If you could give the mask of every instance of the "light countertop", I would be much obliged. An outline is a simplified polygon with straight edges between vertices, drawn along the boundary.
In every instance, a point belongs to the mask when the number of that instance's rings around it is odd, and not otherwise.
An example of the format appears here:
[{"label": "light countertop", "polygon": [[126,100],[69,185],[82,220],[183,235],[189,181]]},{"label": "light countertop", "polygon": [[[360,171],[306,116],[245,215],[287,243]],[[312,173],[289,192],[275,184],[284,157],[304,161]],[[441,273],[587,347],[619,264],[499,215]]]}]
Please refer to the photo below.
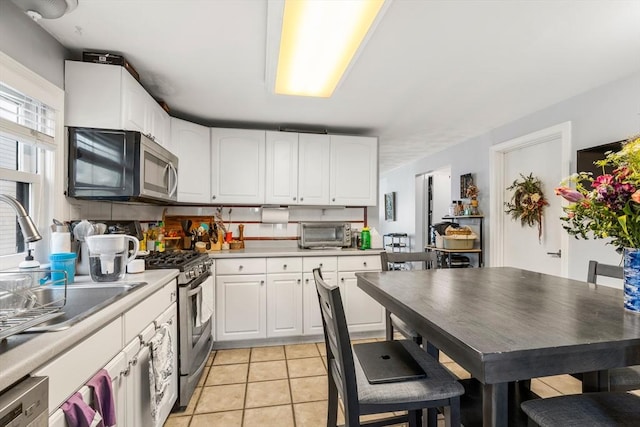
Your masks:
[{"label": "light countertop", "polygon": [[362,250],[351,248],[338,249],[334,248],[328,249],[309,249],[274,247],[266,247],[262,248],[249,248],[237,250],[208,251],[209,256],[214,259],[239,258],[279,257],[325,256],[351,256],[378,255],[383,251],[383,248]]},{"label": "light countertop", "polygon": [[[65,330],[57,332],[49,332],[34,334],[20,334],[8,337],[5,341],[0,341],[0,391],[10,386],[50,360],[58,356],[155,292],[172,279],[177,276],[179,270],[171,269],[149,270],[142,273],[134,274],[126,274],[123,282],[146,282],[148,284],[140,287],[124,297]],[[76,276],[75,283],[83,284],[92,283],[89,276]]]}]

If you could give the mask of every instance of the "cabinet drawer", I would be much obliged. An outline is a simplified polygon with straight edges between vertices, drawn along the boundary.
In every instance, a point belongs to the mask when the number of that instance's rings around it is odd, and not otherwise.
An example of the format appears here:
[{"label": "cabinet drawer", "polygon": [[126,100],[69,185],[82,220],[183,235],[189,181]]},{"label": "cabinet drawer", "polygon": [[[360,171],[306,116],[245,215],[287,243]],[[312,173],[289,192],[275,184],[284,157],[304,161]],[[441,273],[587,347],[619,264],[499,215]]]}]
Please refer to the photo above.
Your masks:
[{"label": "cabinet drawer", "polygon": [[237,259],[225,259],[216,261],[216,275],[256,274],[264,274],[266,271],[266,258],[239,258]]},{"label": "cabinet drawer", "polygon": [[122,346],[122,326],[121,317],[113,321],[77,345],[47,364],[39,368],[33,375],[49,377],[49,410],[53,411],[63,403],[99,370],[114,356],[119,352]]},{"label": "cabinet drawer", "polygon": [[376,271],[381,270],[381,261],[379,255],[371,256],[344,256],[338,257],[338,269],[340,272],[347,271],[367,271],[371,270]]},{"label": "cabinet drawer", "polygon": [[128,342],[138,335],[144,327],[148,325],[168,307],[176,302],[177,288],[176,280],[172,280],[158,291],[128,311],[124,315],[124,342]]},{"label": "cabinet drawer", "polygon": [[307,273],[311,273],[315,268],[320,268],[323,273],[330,271],[337,271],[337,257],[334,256],[330,257],[303,257],[303,272]]},{"label": "cabinet drawer", "polygon": [[283,257],[281,258],[268,258],[266,263],[267,267],[267,273],[271,274],[274,273],[279,273],[302,272],[302,258],[298,257]]}]

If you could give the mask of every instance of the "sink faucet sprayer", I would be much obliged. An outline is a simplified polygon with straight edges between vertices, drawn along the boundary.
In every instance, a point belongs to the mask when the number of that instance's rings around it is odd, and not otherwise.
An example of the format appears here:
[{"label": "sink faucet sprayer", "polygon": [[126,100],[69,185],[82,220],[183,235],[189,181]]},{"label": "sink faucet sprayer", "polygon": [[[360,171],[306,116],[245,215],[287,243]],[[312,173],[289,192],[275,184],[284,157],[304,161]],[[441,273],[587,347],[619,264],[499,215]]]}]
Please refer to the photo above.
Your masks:
[{"label": "sink faucet sprayer", "polygon": [[13,197],[5,194],[0,194],[0,201],[4,201],[12,207],[16,213],[19,226],[27,243],[38,241],[42,239],[42,238],[35,224],[19,201]]}]

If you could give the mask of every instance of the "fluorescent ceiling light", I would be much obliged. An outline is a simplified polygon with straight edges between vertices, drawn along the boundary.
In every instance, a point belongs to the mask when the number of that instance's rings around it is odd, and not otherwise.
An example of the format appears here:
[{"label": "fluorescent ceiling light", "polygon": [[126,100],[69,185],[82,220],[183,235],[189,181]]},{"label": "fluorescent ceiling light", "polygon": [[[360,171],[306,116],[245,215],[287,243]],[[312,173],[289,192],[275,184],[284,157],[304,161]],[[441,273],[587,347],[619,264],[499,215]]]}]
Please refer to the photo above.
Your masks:
[{"label": "fluorescent ceiling light", "polygon": [[334,91],[365,38],[385,2],[380,0],[285,0],[275,85],[275,92],[281,94],[322,97],[330,97]]}]

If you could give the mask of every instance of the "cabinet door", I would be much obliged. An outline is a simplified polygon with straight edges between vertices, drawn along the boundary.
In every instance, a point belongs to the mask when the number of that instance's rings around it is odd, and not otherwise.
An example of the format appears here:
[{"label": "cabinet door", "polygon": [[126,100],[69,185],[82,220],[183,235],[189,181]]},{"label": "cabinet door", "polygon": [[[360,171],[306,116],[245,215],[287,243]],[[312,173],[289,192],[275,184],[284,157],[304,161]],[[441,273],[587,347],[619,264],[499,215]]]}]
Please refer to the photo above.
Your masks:
[{"label": "cabinet door", "polygon": [[245,204],[264,204],[265,192],[265,131],[254,130],[211,128],[211,202],[216,203]]},{"label": "cabinet door", "polygon": [[[303,335],[323,335],[323,327],[316,287],[314,277],[312,273],[303,273],[303,311],[304,315],[303,324]],[[323,278],[327,284],[333,286],[337,284],[337,274],[334,270],[333,272],[323,272]]]},{"label": "cabinet door", "polygon": [[65,126],[104,128],[109,129],[122,129],[122,101],[121,96],[123,72],[129,74],[121,66],[74,61],[65,61]]},{"label": "cabinet door", "polygon": [[216,323],[217,331],[216,336],[219,341],[229,340],[266,338],[266,275],[250,275],[216,276]]},{"label": "cabinet door", "polygon": [[331,135],[331,143],[330,204],[337,205],[364,206],[372,206],[377,205],[377,139],[373,137],[341,136]]},{"label": "cabinet door", "polygon": [[298,143],[298,204],[305,205],[328,205],[330,184],[329,180],[330,168],[330,136],[326,135],[304,134],[299,134]]},{"label": "cabinet door", "polygon": [[269,204],[287,204],[285,205],[297,204],[298,190],[298,133],[266,131],[266,190],[265,201]]},{"label": "cabinet door", "polygon": [[193,123],[171,117],[171,126],[170,151],[179,157],[178,202],[209,203],[210,193],[210,173],[212,173],[210,165],[210,141],[209,128]]},{"label": "cabinet door", "polygon": [[173,305],[155,320],[157,325],[168,324],[170,329],[171,345],[173,352],[173,367],[169,381],[168,388],[163,397],[162,401],[159,405],[157,417],[158,425],[162,425],[169,415],[178,397],[179,369],[178,368],[178,326],[177,309],[176,305]]},{"label": "cabinet door", "polygon": [[303,327],[302,310],[302,277],[301,273],[283,273],[281,274],[269,274],[267,277],[267,336],[271,337],[292,336],[301,335]]},{"label": "cabinet door", "polygon": [[[147,345],[141,345],[140,339],[136,338],[128,344],[123,351],[126,355],[129,366],[129,371],[126,382],[127,406],[126,416],[124,425],[139,426],[153,426],[151,415],[151,400],[149,377],[149,367],[150,353]],[[140,333],[146,343],[154,334],[154,329],[153,325],[150,325]]]},{"label": "cabinet door", "polygon": [[149,133],[151,134],[153,140],[167,149],[170,143],[170,137],[171,119],[167,112],[158,104],[156,100],[151,97],[148,98],[150,102],[147,107],[149,111],[150,123]]},{"label": "cabinet door", "polygon": [[112,381],[112,385],[116,415],[116,419],[119,423],[123,423],[126,418],[127,400],[126,391],[127,369],[128,365],[127,364],[126,354],[124,352],[120,352],[103,368],[108,372]]},{"label": "cabinet door", "polygon": [[139,83],[127,72],[123,68],[122,75],[122,129],[139,131],[145,134],[149,134],[151,121],[149,114],[148,107],[151,97]]},{"label": "cabinet door", "polygon": [[357,286],[357,280],[355,276],[355,272],[338,272],[339,283],[344,305],[348,327],[350,332],[354,332],[380,330],[384,330],[384,308]]}]

